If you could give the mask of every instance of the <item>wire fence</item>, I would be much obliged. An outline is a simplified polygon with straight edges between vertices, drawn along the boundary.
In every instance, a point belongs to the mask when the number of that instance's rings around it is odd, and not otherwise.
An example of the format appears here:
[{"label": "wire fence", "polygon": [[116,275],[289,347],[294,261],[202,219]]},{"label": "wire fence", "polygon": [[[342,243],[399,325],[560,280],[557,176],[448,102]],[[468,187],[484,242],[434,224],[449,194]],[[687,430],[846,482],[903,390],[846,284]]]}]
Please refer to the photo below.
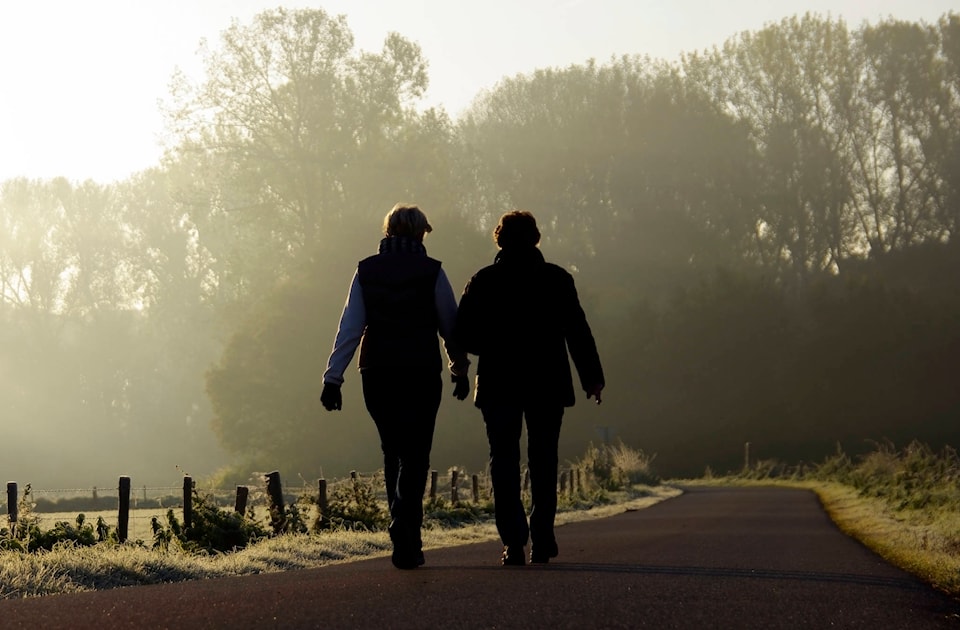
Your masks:
[{"label": "wire fence", "polygon": [[[0,509],[6,510],[11,527],[16,524],[20,514],[28,515],[43,529],[48,529],[61,522],[73,523],[82,515],[85,523],[98,523],[100,518],[107,527],[115,527],[121,541],[128,540],[148,541],[154,536],[155,520],[164,527],[171,517],[189,526],[192,498],[196,492],[208,505],[254,515],[266,521],[273,506],[299,504],[303,509],[305,519],[317,517],[327,505],[328,493],[336,495],[340,489],[363,482],[386,508],[387,496],[383,470],[369,472],[353,471],[347,476],[331,480],[321,479],[311,483],[299,476],[299,484],[282,488],[277,471],[261,475],[259,485],[255,474],[250,484],[231,487],[198,487],[192,478],[184,476],[182,485],[158,486],[134,486],[130,477],[120,477],[118,483],[71,488],[33,488],[28,484],[21,489],[16,482],[8,482],[6,500],[0,503]],[[486,501],[492,499],[492,485],[488,472],[471,473],[461,468],[451,468],[444,472],[433,470],[428,473],[424,500],[448,501],[452,504]],[[560,471],[557,482],[561,494],[580,492],[589,484],[586,471],[575,468]],[[521,484],[525,495],[529,490],[529,472],[524,470]]]},{"label": "wire fence", "polygon": [[[101,518],[110,527],[123,527],[126,539],[146,541],[152,539],[155,519],[166,525],[169,514],[182,523],[187,517],[184,506],[190,503],[189,495],[194,489],[210,505],[225,509],[238,508],[240,494],[243,493],[244,512],[249,510],[267,519],[271,503],[268,485],[268,476],[264,474],[259,485],[255,476],[249,485],[238,485],[231,488],[195,485],[191,479],[188,485],[150,486],[134,486],[130,477],[120,477],[118,482],[71,488],[33,488],[29,483],[21,487],[17,482],[8,482],[6,501],[0,501],[0,508],[5,511],[11,524],[27,513],[43,529],[48,529],[60,522],[74,523],[82,513],[84,522],[92,523]],[[287,504],[297,503],[315,506],[326,504],[326,495],[350,484],[366,482],[376,498],[386,506],[387,497],[383,470],[369,472],[353,471],[347,476],[330,480],[322,479],[312,483],[300,477],[297,483],[281,489],[282,500]],[[452,468],[445,471],[429,471],[424,500],[443,499],[453,502],[487,500],[492,495],[489,475],[485,472],[471,474],[461,468]]]}]

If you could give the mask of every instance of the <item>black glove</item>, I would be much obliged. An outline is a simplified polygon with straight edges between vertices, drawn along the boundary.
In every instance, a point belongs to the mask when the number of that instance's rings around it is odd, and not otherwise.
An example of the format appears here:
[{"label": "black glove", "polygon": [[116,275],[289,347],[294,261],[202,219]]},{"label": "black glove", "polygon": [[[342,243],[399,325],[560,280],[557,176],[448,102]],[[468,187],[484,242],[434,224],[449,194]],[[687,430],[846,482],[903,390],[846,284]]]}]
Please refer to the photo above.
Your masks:
[{"label": "black glove", "polygon": [[468,396],[470,389],[468,374],[464,374],[459,376],[453,374],[451,379],[454,384],[453,396],[462,401]]},{"label": "black glove", "polygon": [[342,407],[342,402],[341,385],[333,383],[324,383],[322,392],[320,398],[321,402],[327,411],[340,410]]}]

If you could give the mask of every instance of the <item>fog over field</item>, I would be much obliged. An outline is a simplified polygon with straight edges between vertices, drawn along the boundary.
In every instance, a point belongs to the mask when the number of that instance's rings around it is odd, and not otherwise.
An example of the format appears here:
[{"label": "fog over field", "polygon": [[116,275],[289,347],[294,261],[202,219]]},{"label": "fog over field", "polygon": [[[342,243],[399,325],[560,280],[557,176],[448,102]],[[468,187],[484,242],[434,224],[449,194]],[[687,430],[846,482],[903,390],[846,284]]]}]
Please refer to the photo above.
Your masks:
[{"label": "fog over field", "polygon": [[[529,209],[541,223],[543,255],[572,272],[604,363],[607,385],[600,408],[581,397],[565,415],[560,461],[574,461],[592,441],[621,440],[651,455],[664,477],[742,466],[746,441],[757,458],[817,463],[840,447],[856,455],[884,441],[960,446],[960,285],[960,14],[945,2],[729,2],[648,3],[553,1],[487,3],[453,9],[449,2],[285,4],[244,2],[57,4],[17,4],[0,8],[0,58],[9,87],[0,108],[0,467],[7,479],[45,489],[113,488],[119,475],[131,475],[134,486],[176,486],[185,473],[209,483],[243,483],[259,473],[279,469],[289,485],[381,468],[378,434],[365,409],[355,365],[346,374],[343,411],[328,414],[320,405],[321,379],[356,261],[376,251],[384,215],[398,201],[418,203],[435,227],[424,244],[441,262],[456,291],[497,253],[490,230],[507,209]],[[484,469],[488,448],[479,409],[453,398],[447,378],[432,455],[435,468]]]}]

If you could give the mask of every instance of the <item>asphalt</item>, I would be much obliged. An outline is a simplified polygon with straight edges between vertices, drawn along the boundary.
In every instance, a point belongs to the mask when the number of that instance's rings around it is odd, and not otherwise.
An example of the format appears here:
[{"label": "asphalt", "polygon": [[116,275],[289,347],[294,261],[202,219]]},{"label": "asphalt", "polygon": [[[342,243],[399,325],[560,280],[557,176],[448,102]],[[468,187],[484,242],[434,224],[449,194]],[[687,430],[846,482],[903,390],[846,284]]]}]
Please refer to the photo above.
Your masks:
[{"label": "asphalt", "polygon": [[848,628],[893,629],[960,628],[960,603],[890,565],[834,526],[811,491],[767,488],[688,488],[683,495],[647,508],[597,520],[568,524],[556,529],[561,555],[548,565],[500,568],[498,544],[484,543],[426,551],[427,565],[412,571],[399,571],[383,558],[298,571],[0,601],[0,628],[198,629],[403,628],[650,628],[665,629],[738,628],[791,629]]}]

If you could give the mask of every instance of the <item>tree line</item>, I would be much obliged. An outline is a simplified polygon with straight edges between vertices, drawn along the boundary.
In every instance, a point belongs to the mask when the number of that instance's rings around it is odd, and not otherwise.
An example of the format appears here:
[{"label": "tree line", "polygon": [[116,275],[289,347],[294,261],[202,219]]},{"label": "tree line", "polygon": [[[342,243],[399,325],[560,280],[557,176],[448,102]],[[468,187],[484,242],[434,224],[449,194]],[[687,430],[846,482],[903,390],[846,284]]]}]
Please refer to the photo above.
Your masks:
[{"label": "tree line", "polygon": [[[318,9],[280,9],[229,26],[217,41],[200,47],[206,73],[198,82],[176,74],[164,104],[170,140],[161,163],[120,183],[16,179],[0,183],[0,317],[3,321],[0,396],[12,432],[2,459],[27,465],[56,449],[64,466],[94,466],[90,453],[110,452],[104,471],[114,476],[118,457],[133,467],[184,467],[233,479],[253,470],[280,469],[306,476],[378,461],[375,432],[365,415],[357,378],[348,380],[343,414],[321,414],[319,381],[355,262],[375,250],[383,215],[397,200],[419,203],[436,229],[425,244],[458,286],[496,253],[489,232],[503,211],[523,207],[539,217],[546,256],[574,272],[611,382],[600,412],[581,403],[567,414],[563,454],[573,456],[588,441],[614,434],[653,454],[665,475],[737,466],[746,440],[764,457],[822,459],[840,439],[849,453],[883,438],[957,444],[958,397],[949,378],[960,366],[957,230],[960,225],[960,15],[948,12],[933,24],[888,20],[856,27],[814,14],[794,16],[671,63],[634,55],[505,77],[453,121],[443,109],[419,107],[430,76],[419,45],[393,32],[378,51],[357,51],[347,21]],[[485,459],[484,438],[477,410],[443,402],[433,459],[480,467]]]}]

